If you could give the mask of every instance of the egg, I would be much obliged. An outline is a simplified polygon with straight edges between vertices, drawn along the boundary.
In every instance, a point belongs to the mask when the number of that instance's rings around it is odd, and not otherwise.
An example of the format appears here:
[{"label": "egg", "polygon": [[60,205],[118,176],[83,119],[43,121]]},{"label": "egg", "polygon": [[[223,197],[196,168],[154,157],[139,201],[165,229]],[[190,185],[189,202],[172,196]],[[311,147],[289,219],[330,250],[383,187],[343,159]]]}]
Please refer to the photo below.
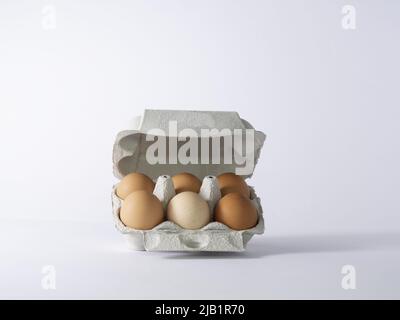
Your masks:
[{"label": "egg", "polygon": [[122,204],[120,211],[120,218],[123,223],[127,226],[134,229],[145,230],[151,229],[162,222],[164,219],[164,215],[163,208],[161,203],[157,197],[151,193],[145,190],[139,190],[131,193],[126,197]]},{"label": "egg", "polygon": [[248,229],[253,227],[257,224],[258,218],[257,210],[249,198],[239,193],[229,193],[220,199],[216,206],[215,211],[215,220],[222,223],[235,230],[241,230]]},{"label": "egg", "polygon": [[250,197],[250,190],[248,186],[242,177],[237,175],[233,173],[225,173],[220,175],[217,177],[219,188],[220,186],[221,195],[224,196],[228,194],[233,192],[237,192],[245,196]]},{"label": "egg", "polygon": [[184,172],[186,173],[181,173],[173,176],[172,179],[176,194],[177,193],[183,192],[185,191],[189,191],[198,193],[200,190],[201,185],[201,181],[195,176],[189,173]]},{"label": "egg", "polygon": [[199,229],[206,225],[210,222],[211,216],[210,212],[209,207],[206,201],[197,193],[189,191],[185,191],[178,194],[171,199],[168,205],[167,210],[167,218],[181,227],[187,229]]},{"label": "egg", "polygon": [[145,190],[152,193],[154,189],[154,183],[149,177],[145,175],[140,173],[135,172],[127,175],[121,180],[117,187],[116,192],[117,196],[121,198],[121,199],[125,199],[129,194],[135,191],[141,190]]}]

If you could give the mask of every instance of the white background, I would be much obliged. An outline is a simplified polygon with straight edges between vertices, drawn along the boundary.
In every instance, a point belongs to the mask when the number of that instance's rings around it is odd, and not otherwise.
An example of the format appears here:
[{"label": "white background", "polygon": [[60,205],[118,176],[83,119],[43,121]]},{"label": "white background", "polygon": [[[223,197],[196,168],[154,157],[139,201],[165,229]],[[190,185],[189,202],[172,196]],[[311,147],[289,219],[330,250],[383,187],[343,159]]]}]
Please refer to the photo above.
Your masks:
[{"label": "white background", "polygon": [[[0,5],[0,190],[2,202],[0,212],[0,298],[385,298],[400,297],[400,251],[399,150],[400,1],[311,1],[222,1],[148,1],[21,1],[1,0]],[[116,133],[126,128],[130,118],[141,113],[145,107],[209,110],[234,110],[268,136],[254,176],[250,181],[262,199],[267,225],[266,234],[253,239],[245,254],[196,254],[129,252],[112,223],[110,191],[116,180],[112,175],[111,150]],[[354,265],[357,271],[357,290],[341,289],[341,267],[346,264]],[[57,290],[42,290],[41,271],[44,265],[55,265],[57,272]],[[342,7],[349,4],[356,8],[356,30],[344,30],[342,26]],[[49,13],[55,10],[55,25],[49,27]]]}]

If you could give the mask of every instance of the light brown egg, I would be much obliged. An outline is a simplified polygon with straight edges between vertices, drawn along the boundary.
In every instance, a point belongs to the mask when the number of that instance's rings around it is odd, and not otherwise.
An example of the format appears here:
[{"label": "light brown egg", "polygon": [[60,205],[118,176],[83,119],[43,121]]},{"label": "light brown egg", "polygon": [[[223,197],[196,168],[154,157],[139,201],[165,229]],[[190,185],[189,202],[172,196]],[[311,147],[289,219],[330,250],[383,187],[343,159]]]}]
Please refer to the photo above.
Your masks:
[{"label": "light brown egg", "polygon": [[158,198],[151,193],[147,191],[143,190],[139,190],[131,193],[125,199],[122,204],[120,212],[120,218],[123,223],[127,226],[131,228],[142,230],[147,230],[151,229],[162,222],[164,219],[164,214],[162,205]]},{"label": "light brown egg", "polygon": [[216,206],[215,211],[215,220],[222,223],[235,230],[241,230],[248,229],[253,227],[257,224],[258,218],[257,210],[249,198],[239,193],[229,193],[219,200]]},{"label": "light brown egg", "polygon": [[201,181],[195,176],[189,173],[181,173],[172,177],[172,180],[174,185],[175,191],[177,194],[181,192],[188,191],[199,193],[201,185]]},{"label": "light brown egg", "polygon": [[226,173],[219,175],[217,178],[221,193],[222,197],[228,194],[233,192],[237,192],[249,198],[250,196],[250,190],[247,184],[242,177],[237,175],[233,173]]},{"label": "light brown egg", "polygon": [[154,183],[149,177],[145,175],[140,173],[135,172],[127,175],[121,180],[117,187],[116,192],[117,196],[121,198],[121,199],[125,199],[129,194],[135,191],[141,190],[145,190],[152,193],[154,189]]},{"label": "light brown egg", "polygon": [[171,199],[168,205],[167,210],[167,219],[186,229],[199,229],[206,225],[210,222],[211,216],[209,207],[206,201],[197,193],[189,191],[185,191],[178,194]]}]

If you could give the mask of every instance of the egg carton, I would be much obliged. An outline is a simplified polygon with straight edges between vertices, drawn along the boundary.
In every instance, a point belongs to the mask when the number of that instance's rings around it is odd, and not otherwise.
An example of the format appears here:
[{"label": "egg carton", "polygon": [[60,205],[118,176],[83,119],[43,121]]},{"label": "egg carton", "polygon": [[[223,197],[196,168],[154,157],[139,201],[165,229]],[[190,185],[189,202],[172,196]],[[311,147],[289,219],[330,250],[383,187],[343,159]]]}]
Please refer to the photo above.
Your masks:
[{"label": "egg carton", "polygon": [[[200,165],[173,165],[163,164],[151,165],[146,161],[145,154],[149,144],[144,137],[150,128],[158,128],[167,132],[168,128],[167,120],[171,119],[176,121],[181,128],[193,128],[200,133],[200,128],[217,128],[248,129],[252,127],[248,122],[242,119],[234,112],[210,112],[163,110],[145,110],[144,115],[135,119],[135,127],[121,132],[117,136],[114,145],[113,153],[114,175],[120,179],[132,172],[140,172],[152,178],[155,183],[153,194],[159,198],[165,210],[169,201],[175,194],[171,176],[183,172],[188,172],[198,177],[202,182],[199,194],[207,202],[212,214],[216,204],[221,197],[216,178],[217,175],[227,172],[235,172],[236,164]],[[254,187],[250,186],[250,198],[257,210],[258,216],[258,224],[252,228],[244,230],[233,230],[220,222],[212,221],[201,229],[195,230],[184,229],[171,221],[165,221],[150,230],[138,230],[125,226],[120,219],[119,214],[123,200],[116,195],[116,184],[112,189],[112,200],[113,216],[116,228],[122,233],[131,249],[153,251],[217,251],[232,252],[245,250],[248,241],[256,234],[262,234],[265,228],[262,208],[260,200],[257,196]],[[257,163],[265,138],[265,134],[259,131],[255,131],[255,141],[254,164]],[[242,177],[247,178],[251,176],[252,172]]]}]

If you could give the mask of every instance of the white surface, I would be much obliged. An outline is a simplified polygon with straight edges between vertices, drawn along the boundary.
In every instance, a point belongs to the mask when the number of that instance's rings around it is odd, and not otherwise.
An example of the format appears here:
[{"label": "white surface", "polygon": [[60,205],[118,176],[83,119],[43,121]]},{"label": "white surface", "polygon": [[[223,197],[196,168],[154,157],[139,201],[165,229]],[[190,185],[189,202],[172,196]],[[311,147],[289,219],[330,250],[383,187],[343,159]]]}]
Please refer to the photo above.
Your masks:
[{"label": "white surface", "polygon": [[[20,222],[0,221],[0,242],[8,244],[0,249],[0,298],[86,298],[135,299],[143,298],[164,299],[224,299],[327,298],[400,298],[400,281],[397,274],[400,269],[400,233],[319,234],[304,234],[255,236],[249,244],[248,252],[231,254],[211,253],[165,253],[128,251],[120,234],[109,223],[86,224],[62,222]],[[347,263],[356,267],[356,290],[345,290],[341,288],[341,267]],[[54,265],[56,272],[56,290],[45,290],[41,288],[42,268],[47,265]]]},{"label": "white surface", "polygon": [[[399,296],[398,234],[391,230],[400,230],[400,168],[399,127],[400,109],[400,48],[398,39],[400,24],[400,2],[387,0],[351,0],[357,11],[357,30],[343,30],[341,26],[343,0],[312,1],[150,0],[134,1],[8,0],[0,2],[0,170],[1,218],[18,219],[22,224],[1,222],[0,295],[37,297],[150,296],[156,275],[161,278],[159,297],[190,295],[228,298],[235,294],[234,285],[238,282],[248,290],[244,296],[275,297],[312,296],[370,297]],[[268,136],[251,184],[255,186],[265,211],[268,233],[250,244],[249,258],[215,257],[188,260],[172,255],[150,255],[117,251],[123,243],[111,221],[110,189],[115,180],[112,174],[111,151],[116,133],[127,125],[132,116],[151,106],[225,110],[235,110]],[[54,293],[41,291],[38,278],[42,264],[57,264],[59,287]],[[359,289],[354,292],[343,291],[339,286],[340,268],[344,263],[358,266]],[[48,4],[56,9],[56,28],[43,30],[42,24]],[[166,289],[172,275],[180,276],[173,289]],[[221,286],[210,288],[209,281],[222,276]],[[263,276],[257,282],[245,280],[257,272]],[[90,232],[80,225],[65,221],[87,221]],[[192,270],[207,270],[199,280]],[[45,218],[60,222],[45,223]]]}]

